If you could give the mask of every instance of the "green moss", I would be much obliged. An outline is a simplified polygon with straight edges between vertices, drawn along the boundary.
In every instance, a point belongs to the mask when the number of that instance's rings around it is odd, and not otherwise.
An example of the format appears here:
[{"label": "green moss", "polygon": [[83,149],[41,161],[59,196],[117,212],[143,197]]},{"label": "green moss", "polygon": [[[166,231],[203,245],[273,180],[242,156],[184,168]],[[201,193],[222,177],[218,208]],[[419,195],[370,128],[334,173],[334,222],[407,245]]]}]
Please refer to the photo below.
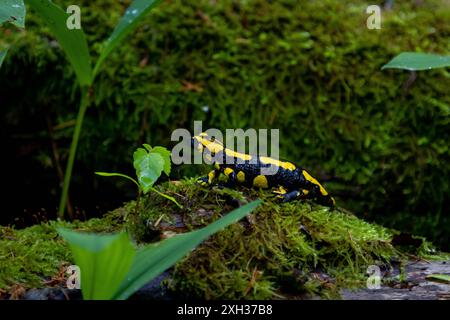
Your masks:
[{"label": "green moss", "polygon": [[364,287],[367,279],[366,271],[369,264],[386,265],[393,259],[402,261],[408,259],[412,254],[430,256],[434,253],[430,244],[424,240],[419,248],[398,249],[391,244],[396,231],[368,223],[341,209],[332,210],[309,201],[296,201],[284,204],[278,202],[271,192],[242,188],[235,190],[217,187],[207,188],[197,185],[194,179],[173,182],[166,182],[156,187],[175,198],[184,206],[181,210],[172,202],[154,193],[150,193],[142,199],[137,216],[134,201],[109,213],[103,219],[92,219],[86,222],[51,222],[20,230],[4,227],[0,228],[0,289],[6,289],[17,283],[27,288],[44,286],[43,281],[57,274],[61,266],[72,263],[69,249],[54,230],[58,225],[82,231],[109,232],[127,228],[138,244],[158,241],[163,238],[205,226],[239,205],[260,197],[264,201],[254,212],[241,221],[212,236],[175,266],[171,278],[168,282],[169,287],[181,295],[211,299],[238,299],[301,298],[314,294],[327,298],[338,298],[340,288]]},{"label": "green moss", "polygon": [[56,226],[69,227],[80,231],[101,232],[108,232],[116,230],[118,226],[116,222],[108,217],[104,219],[92,219],[86,222],[75,222],[71,223],[61,222],[51,222],[33,226],[25,229],[17,230],[10,227],[0,227],[0,289],[7,289],[13,285],[17,284],[28,288],[45,286],[44,281],[47,280],[58,273],[60,267],[71,264],[71,254],[69,249],[62,239],[58,235],[56,231]]},{"label": "green moss", "polygon": [[[127,222],[127,226],[138,242],[154,241],[165,236],[167,232],[183,232],[203,226],[218,218],[222,214],[231,211],[236,204],[259,198],[263,199],[263,204],[246,219],[211,237],[181,262],[176,265],[170,287],[180,293],[207,299],[261,299],[319,294],[324,297],[337,297],[339,288],[363,286],[367,279],[366,271],[368,266],[374,264],[388,264],[391,259],[407,259],[405,255],[390,244],[395,232],[375,224],[370,224],[341,209],[332,210],[314,203],[297,201],[285,204],[279,203],[270,192],[245,189],[233,190],[215,187],[205,188],[195,185],[195,178],[180,182],[163,184],[160,189],[176,197],[184,207],[180,209],[163,198],[152,194],[143,199],[139,214]],[[135,209],[132,203],[129,207],[130,212]]]}]

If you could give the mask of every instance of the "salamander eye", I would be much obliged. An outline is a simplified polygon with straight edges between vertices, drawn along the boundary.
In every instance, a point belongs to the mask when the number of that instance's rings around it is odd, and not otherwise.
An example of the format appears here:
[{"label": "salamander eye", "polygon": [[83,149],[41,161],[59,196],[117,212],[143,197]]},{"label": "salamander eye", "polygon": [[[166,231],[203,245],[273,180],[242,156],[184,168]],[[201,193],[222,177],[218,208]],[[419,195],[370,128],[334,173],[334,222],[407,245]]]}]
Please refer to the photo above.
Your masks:
[{"label": "salamander eye", "polygon": [[203,146],[195,136],[191,141],[192,141],[192,147],[197,150],[201,152],[202,152],[204,148]]}]

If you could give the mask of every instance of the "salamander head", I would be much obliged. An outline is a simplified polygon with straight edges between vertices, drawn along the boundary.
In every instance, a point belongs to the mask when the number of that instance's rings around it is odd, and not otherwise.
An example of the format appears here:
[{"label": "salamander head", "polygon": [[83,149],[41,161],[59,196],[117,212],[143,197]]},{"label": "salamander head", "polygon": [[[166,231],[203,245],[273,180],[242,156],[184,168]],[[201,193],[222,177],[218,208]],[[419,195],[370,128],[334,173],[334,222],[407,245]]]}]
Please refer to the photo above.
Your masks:
[{"label": "salamander head", "polygon": [[214,154],[223,151],[224,147],[222,143],[214,138],[210,136],[206,133],[202,133],[198,135],[197,135],[192,138],[192,143],[194,148],[198,151],[203,152],[206,148],[210,153]]},{"label": "salamander head", "polygon": [[335,199],[328,194],[327,195],[319,197],[316,199],[317,203],[333,208],[336,206]]},{"label": "salamander head", "polygon": [[315,186],[317,194],[315,196],[317,203],[330,207],[335,207],[335,201],[334,199],[326,190],[320,183],[320,182],[309,174],[306,170],[302,170],[301,173],[299,181],[302,185],[306,179],[311,186],[311,184]]}]

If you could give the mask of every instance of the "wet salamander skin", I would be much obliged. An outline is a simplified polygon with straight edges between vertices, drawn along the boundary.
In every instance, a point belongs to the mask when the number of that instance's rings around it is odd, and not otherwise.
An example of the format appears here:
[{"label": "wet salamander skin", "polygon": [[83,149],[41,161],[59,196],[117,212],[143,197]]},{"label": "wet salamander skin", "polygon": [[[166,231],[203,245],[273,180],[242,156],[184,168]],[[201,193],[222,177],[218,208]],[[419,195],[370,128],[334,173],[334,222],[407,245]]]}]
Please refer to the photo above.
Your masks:
[{"label": "wet salamander skin", "polygon": [[[200,178],[198,182],[206,185],[211,184],[218,178],[220,174],[224,174],[227,180],[226,185],[233,188],[236,184],[241,184],[249,187],[264,188],[278,188],[274,191],[286,202],[296,199],[312,199],[320,204],[331,207],[335,207],[335,201],[320,183],[304,169],[290,162],[278,160],[271,158],[239,153],[224,147],[222,143],[209,137],[204,133],[193,137],[194,146],[198,151],[205,152],[206,157],[214,161],[214,169],[206,177]],[[263,168],[268,169],[275,169],[276,174],[261,174]]]}]

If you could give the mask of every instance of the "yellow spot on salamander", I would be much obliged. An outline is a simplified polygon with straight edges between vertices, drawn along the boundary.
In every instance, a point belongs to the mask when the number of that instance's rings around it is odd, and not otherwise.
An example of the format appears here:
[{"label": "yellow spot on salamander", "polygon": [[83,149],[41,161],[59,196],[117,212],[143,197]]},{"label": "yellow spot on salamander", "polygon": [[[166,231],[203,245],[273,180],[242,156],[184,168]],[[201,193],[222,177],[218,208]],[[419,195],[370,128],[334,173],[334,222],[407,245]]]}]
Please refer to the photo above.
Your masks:
[{"label": "yellow spot on salamander", "polygon": [[319,186],[321,194],[324,196],[328,195],[328,193],[320,183],[306,171],[304,169],[302,172],[305,178],[312,183],[318,186]]},{"label": "yellow spot on salamander", "polygon": [[296,169],[296,166],[293,164],[292,163],[278,160],[268,157],[260,157],[260,159],[262,163],[275,165],[284,169],[292,171]]},{"label": "yellow spot on salamander", "polygon": [[227,177],[228,176],[233,172],[233,169],[229,168],[225,168],[224,173]]},{"label": "yellow spot on salamander", "polygon": [[255,177],[253,181],[253,185],[254,187],[263,188],[268,188],[268,183],[267,178],[263,175],[259,175]]},{"label": "yellow spot on salamander", "polygon": [[214,165],[215,169],[219,170],[220,168],[219,162],[218,164],[217,161]]},{"label": "yellow spot on salamander", "polygon": [[245,181],[245,173],[243,171],[239,171],[236,177],[237,177],[237,181],[240,183],[246,182]]}]

